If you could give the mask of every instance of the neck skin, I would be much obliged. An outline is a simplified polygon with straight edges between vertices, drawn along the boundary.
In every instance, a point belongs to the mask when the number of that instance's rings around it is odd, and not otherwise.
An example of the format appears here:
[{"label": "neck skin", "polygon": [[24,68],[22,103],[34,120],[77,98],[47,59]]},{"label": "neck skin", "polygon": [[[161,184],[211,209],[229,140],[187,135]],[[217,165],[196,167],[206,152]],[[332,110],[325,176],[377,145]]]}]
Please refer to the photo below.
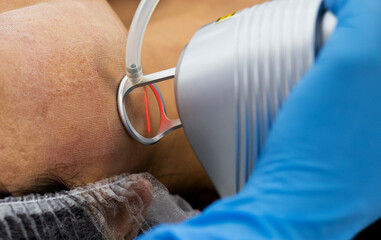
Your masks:
[{"label": "neck skin", "polygon": [[[23,161],[19,164],[14,165],[12,169],[30,169],[29,174],[22,174],[23,179],[2,176],[10,192],[16,191],[19,185],[52,167],[64,165],[67,169],[57,171],[68,183],[69,187],[84,184],[125,172],[131,173],[144,172],[149,172],[165,185],[171,193],[182,195],[197,208],[201,208],[216,198],[215,192],[212,184],[193,153],[182,130],[178,130],[169,134],[157,144],[150,146],[140,144],[130,137],[124,129],[118,116],[116,105],[116,90],[124,72],[125,33],[123,29],[118,29],[118,21],[115,17],[115,29],[105,25],[114,45],[110,46],[107,42],[96,41],[97,47],[89,47],[89,52],[94,54],[89,58],[102,67],[93,72],[102,74],[95,74],[91,81],[84,82],[88,74],[84,77],[74,71],[75,67],[63,67],[63,77],[72,74],[77,78],[76,83],[81,84],[81,88],[76,87],[72,89],[69,81],[65,79],[57,82],[61,84],[56,89],[70,88],[70,94],[52,108],[49,116],[58,116],[62,112],[66,112],[65,116],[57,119],[63,121],[57,124],[56,119],[51,118],[55,125],[49,126],[50,118],[38,126],[42,126],[37,139],[44,139],[35,144],[24,144],[35,150],[30,153],[30,161]],[[168,45],[161,32],[162,26],[157,24],[153,21],[147,32],[143,49],[143,67],[146,73],[152,72],[175,66],[178,56],[184,44],[180,42],[173,46]],[[45,2],[41,8],[54,7],[62,3],[69,9],[76,6],[75,1],[35,0],[31,1],[17,0],[0,2],[0,12],[4,12],[14,9],[23,8]],[[81,0],[83,8],[78,10],[81,18],[83,14],[105,11],[109,11],[107,2],[102,0]],[[177,112],[172,91],[173,84],[167,83],[160,86],[169,112]],[[56,45],[46,46],[61,53],[63,44],[71,44],[76,47],[78,41],[70,42],[70,38]],[[93,90],[96,85],[102,94],[95,93],[87,98],[80,90],[89,88]],[[53,74],[57,69],[56,65],[61,64],[63,59],[58,59],[43,72]],[[78,56],[68,55],[69,62],[76,66],[80,64],[74,61],[83,58],[83,54],[77,50]],[[139,111],[144,111],[144,106],[140,106],[142,102],[137,95],[135,102],[137,106],[133,109],[133,113],[139,115]],[[18,153],[2,159],[20,159],[21,151],[13,150],[8,154]],[[95,14],[97,26],[103,26],[105,19],[97,20],[104,14]],[[48,98],[49,94],[39,94],[37,100]],[[103,117],[89,118],[92,114],[100,112]],[[133,15],[135,9],[129,5],[125,8]],[[29,67],[23,75],[30,76],[29,71],[36,68]],[[106,20],[113,19],[112,13],[106,13]],[[25,12],[38,11],[39,7],[24,10]],[[91,43],[92,36],[84,35],[86,41]],[[89,29],[88,34],[99,34],[93,29]],[[73,34],[79,32],[72,29],[76,27],[82,28],[78,25],[71,28]],[[55,33],[59,35],[64,30],[56,29]],[[167,60],[164,66],[158,58]],[[39,55],[38,50],[30,56]],[[20,125],[24,126],[26,122],[20,121]],[[34,129],[33,125],[24,129]],[[94,51],[103,57],[98,58]],[[41,108],[48,104],[41,103]],[[122,1],[129,4],[133,1]],[[191,193],[192,199],[186,196]],[[31,117],[34,122],[37,117]],[[78,141],[82,138],[88,141]],[[98,31],[105,32],[105,28]],[[77,178],[73,177],[77,171]],[[66,128],[57,128],[62,125]],[[20,27],[25,25],[20,22]],[[3,161],[3,166],[8,165]],[[53,99],[47,99],[48,103]],[[20,131],[21,134],[27,131]],[[45,24],[49,24],[39,19]],[[73,170],[68,167],[73,166]]]}]

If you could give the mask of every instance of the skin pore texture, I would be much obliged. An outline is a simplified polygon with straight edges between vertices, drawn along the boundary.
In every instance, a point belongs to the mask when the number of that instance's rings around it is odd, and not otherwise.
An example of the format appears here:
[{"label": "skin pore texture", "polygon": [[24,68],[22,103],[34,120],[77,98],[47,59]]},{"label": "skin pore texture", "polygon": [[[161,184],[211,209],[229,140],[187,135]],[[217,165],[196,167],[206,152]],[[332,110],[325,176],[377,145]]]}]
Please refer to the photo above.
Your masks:
[{"label": "skin pore texture", "polygon": [[[121,173],[150,172],[168,187],[170,191],[181,195],[198,207],[204,206],[201,201],[208,203],[216,198],[214,187],[199,163],[187,141],[182,129],[170,134],[157,144],[152,146],[141,145],[131,138],[124,129],[118,115],[116,105],[116,93],[118,85],[125,72],[124,59],[127,30],[139,1],[103,0],[58,0],[35,1],[1,1],[0,6],[0,169],[0,188],[7,189],[12,195],[17,195],[36,184],[36,179],[48,175],[63,181],[70,187],[81,185]],[[227,14],[263,1],[194,0],[190,1],[161,0],[148,28],[143,45],[142,61],[144,72],[149,73],[174,67],[183,48],[198,28]],[[134,94],[131,99],[130,111],[134,113],[135,122],[144,124],[145,113],[143,94]],[[172,82],[159,85],[171,116],[177,116]],[[109,4],[113,7],[117,14],[112,9]]]},{"label": "skin pore texture", "polygon": [[0,167],[3,171],[0,181],[12,193],[33,184],[33,178],[51,171],[72,185],[82,184],[124,172],[138,171],[140,164],[150,157],[150,152],[130,139],[121,125],[115,106],[115,94],[119,81],[124,73],[124,55],[123,51],[127,32],[106,2],[98,0],[87,1],[47,1],[2,13],[0,17],[0,54],[1,62],[0,85],[1,97],[0,135],[2,139],[0,146]]}]

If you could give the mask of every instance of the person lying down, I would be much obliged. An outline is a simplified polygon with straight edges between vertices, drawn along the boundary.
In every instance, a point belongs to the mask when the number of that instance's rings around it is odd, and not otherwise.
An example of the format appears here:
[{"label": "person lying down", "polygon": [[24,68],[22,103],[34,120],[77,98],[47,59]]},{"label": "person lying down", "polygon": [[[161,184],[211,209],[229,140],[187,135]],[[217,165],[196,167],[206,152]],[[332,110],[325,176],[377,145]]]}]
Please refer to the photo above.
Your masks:
[{"label": "person lying down", "polygon": [[[68,239],[105,238],[110,239],[133,238],[141,231],[160,222],[181,220],[197,213],[183,200],[168,193],[183,194],[189,200],[212,195],[208,199],[215,199],[215,190],[192,152],[182,131],[172,134],[155,146],[143,146],[133,140],[123,128],[118,115],[116,105],[116,93],[118,85],[125,72],[124,63],[124,53],[127,30],[105,0],[52,0],[48,1],[1,1],[0,6],[0,196],[0,238],[57,238]],[[143,94],[135,94],[130,100],[133,104],[129,105],[137,123],[144,122]],[[129,175],[124,173],[139,173],[150,172],[153,176],[147,174]]]},{"label": "person lying down", "polygon": [[[198,214],[197,210],[217,198],[214,188],[194,155],[182,131],[173,132],[155,146],[144,146],[137,143],[124,130],[117,112],[116,95],[118,85],[125,73],[124,59],[127,31],[106,0],[2,0],[0,6],[0,239],[131,239],[161,222],[176,222]],[[234,11],[218,12],[219,7],[233,5],[238,9],[264,1],[260,0],[243,0],[238,2],[225,0],[195,0],[191,1],[163,0],[172,6],[165,11],[171,11],[175,5],[190,12],[190,5],[197,6],[192,14],[170,14],[168,22],[159,21],[149,27],[146,51],[163,51],[161,55],[143,53],[143,68],[157,71],[174,66],[179,53],[187,41],[179,43],[178,39],[191,37],[195,30],[213,19],[204,19],[205,16],[216,18]],[[143,124],[145,119],[143,94],[133,94],[129,106],[135,123]],[[164,24],[177,36],[169,41],[161,37]],[[175,103],[170,101],[166,103],[169,111],[176,108]],[[199,14],[201,8],[208,12],[204,17]],[[183,196],[191,205],[181,198],[170,194]],[[134,1],[122,1],[128,5]],[[160,90],[165,93],[171,88]],[[120,0],[111,0],[114,4]],[[210,9],[210,1],[214,7]]]}]

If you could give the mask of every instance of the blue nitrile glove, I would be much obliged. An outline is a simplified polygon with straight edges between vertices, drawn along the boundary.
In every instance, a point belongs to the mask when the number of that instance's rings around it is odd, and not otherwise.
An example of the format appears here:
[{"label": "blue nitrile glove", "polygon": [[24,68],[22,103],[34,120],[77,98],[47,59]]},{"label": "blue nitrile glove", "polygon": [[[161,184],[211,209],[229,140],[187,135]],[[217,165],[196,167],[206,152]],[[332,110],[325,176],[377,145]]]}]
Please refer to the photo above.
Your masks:
[{"label": "blue nitrile glove", "polygon": [[254,171],[252,178],[242,192],[235,197],[220,201],[208,208],[202,215],[179,225],[159,227],[140,239],[146,239],[299,239],[349,239],[381,216],[381,0],[325,0],[327,7],[338,16],[338,26],[336,32],[325,46],[312,69],[295,88],[280,112],[270,134],[263,154]]}]

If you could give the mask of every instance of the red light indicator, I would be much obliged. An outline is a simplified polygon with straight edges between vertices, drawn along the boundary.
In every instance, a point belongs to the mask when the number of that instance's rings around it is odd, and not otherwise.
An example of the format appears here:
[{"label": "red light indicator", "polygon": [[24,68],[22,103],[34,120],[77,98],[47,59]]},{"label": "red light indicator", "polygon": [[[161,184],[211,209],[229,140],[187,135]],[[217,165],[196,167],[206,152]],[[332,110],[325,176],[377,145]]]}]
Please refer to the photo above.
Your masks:
[{"label": "red light indicator", "polygon": [[146,87],[142,87],[144,88],[144,94],[145,104],[146,112],[146,116],[147,130],[149,136],[151,132],[151,128],[150,119],[149,112],[148,99],[147,94]]},{"label": "red light indicator", "polygon": [[151,89],[154,93],[160,109],[160,113],[161,125],[167,118],[165,116],[164,106],[162,105],[165,103],[163,103],[161,98],[160,95],[156,89],[153,85],[149,85]]}]

